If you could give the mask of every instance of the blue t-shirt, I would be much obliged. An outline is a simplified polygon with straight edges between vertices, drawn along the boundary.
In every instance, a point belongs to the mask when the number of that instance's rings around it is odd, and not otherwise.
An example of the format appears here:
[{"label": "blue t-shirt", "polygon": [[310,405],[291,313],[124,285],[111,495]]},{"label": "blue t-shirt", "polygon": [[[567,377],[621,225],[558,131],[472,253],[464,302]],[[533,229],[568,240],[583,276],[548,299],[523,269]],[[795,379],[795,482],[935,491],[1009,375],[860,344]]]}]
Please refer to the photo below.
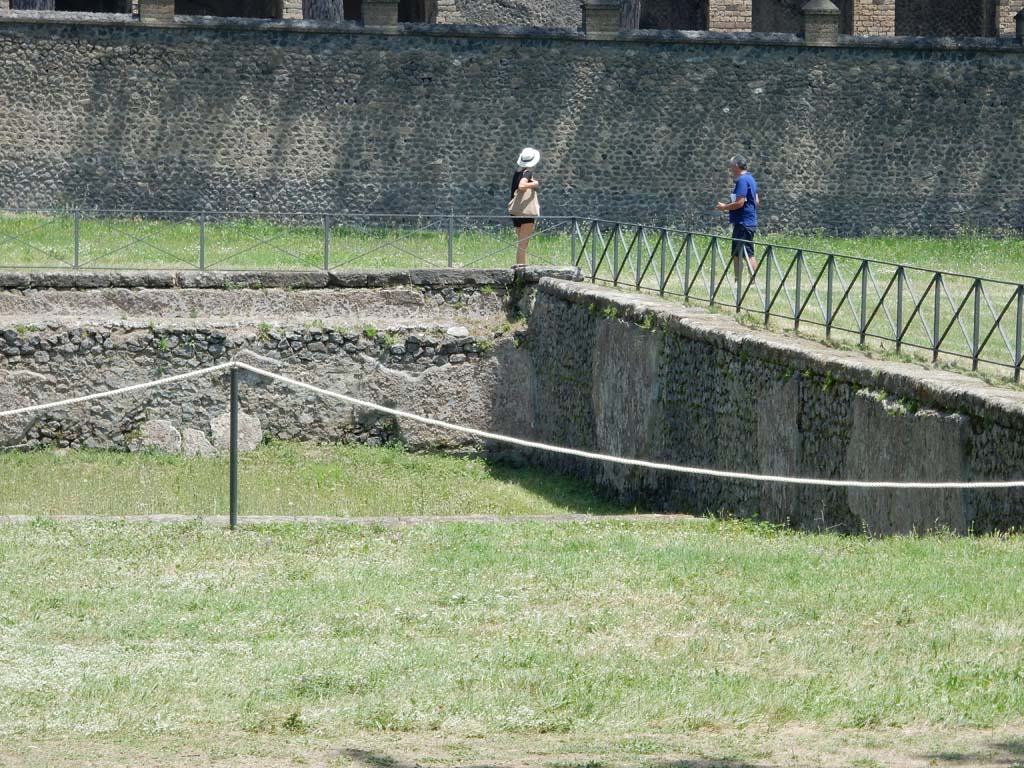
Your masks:
[{"label": "blue t-shirt", "polygon": [[758,190],[756,180],[749,172],[741,175],[737,178],[734,191],[737,200],[743,196],[747,200],[742,208],[729,212],[729,222],[735,224],[740,224],[748,228],[752,229],[757,227],[757,212],[756,200]]}]

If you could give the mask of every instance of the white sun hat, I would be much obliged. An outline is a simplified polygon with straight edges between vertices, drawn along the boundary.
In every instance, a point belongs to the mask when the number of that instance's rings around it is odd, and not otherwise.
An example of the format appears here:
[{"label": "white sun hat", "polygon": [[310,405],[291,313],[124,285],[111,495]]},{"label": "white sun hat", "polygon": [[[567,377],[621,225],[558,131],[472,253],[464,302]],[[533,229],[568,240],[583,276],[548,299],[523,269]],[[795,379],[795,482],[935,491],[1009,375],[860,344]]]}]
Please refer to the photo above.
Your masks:
[{"label": "white sun hat", "polygon": [[522,149],[517,162],[520,168],[531,168],[537,165],[540,160],[540,152],[534,148],[529,147]]}]

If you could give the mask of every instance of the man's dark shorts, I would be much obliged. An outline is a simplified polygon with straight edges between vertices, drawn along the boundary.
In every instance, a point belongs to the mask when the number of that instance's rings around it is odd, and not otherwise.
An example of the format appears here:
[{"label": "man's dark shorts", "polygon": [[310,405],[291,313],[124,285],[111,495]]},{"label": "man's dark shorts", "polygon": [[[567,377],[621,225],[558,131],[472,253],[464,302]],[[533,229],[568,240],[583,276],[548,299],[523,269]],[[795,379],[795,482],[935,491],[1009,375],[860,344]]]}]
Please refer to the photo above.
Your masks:
[{"label": "man's dark shorts", "polygon": [[756,231],[741,224],[733,224],[733,238],[731,254],[733,258],[738,258],[743,256],[754,257],[754,246],[753,241]]}]

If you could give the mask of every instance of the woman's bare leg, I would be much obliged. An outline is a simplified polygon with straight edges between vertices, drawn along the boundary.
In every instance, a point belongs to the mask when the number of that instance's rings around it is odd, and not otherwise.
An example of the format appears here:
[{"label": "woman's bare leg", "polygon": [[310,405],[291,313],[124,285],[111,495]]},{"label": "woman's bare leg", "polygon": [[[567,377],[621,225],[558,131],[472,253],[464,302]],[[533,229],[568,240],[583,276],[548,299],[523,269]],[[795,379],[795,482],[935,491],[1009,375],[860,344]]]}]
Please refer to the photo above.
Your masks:
[{"label": "woman's bare leg", "polygon": [[535,225],[532,221],[531,223],[525,223],[516,227],[518,240],[516,262],[517,266],[525,266],[527,263],[527,251],[530,238],[534,231]]}]

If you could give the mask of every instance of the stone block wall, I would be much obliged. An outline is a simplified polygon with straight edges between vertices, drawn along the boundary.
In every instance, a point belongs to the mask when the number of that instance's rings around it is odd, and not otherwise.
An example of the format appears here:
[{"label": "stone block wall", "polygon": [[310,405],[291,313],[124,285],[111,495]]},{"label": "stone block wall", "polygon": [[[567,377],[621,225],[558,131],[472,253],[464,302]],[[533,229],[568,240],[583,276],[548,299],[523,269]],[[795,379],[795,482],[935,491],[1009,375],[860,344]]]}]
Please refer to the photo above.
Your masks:
[{"label": "stone block wall", "polygon": [[[507,428],[498,411],[512,396],[500,374],[504,361],[521,354],[508,320],[533,290],[514,280],[511,270],[427,270],[410,272],[316,274],[252,273],[181,273],[0,275],[0,408],[61,399],[186,372],[235,360],[363,399],[481,429]],[[225,376],[217,374],[131,396],[18,417],[0,423],[0,447],[138,448],[146,423],[159,422],[180,433],[193,429],[215,443],[212,423],[227,411]],[[317,442],[402,440],[415,448],[454,449],[479,448],[479,441],[459,434],[396,420],[286,388],[246,373],[241,394],[242,410],[258,419],[264,433],[274,438]]]},{"label": "stone block wall", "polygon": [[801,9],[807,0],[754,0],[752,7],[752,31],[757,32],[786,32],[796,34],[802,31],[802,16]]},{"label": "stone block wall", "polygon": [[438,0],[437,12],[439,23],[449,22],[484,25],[506,25],[577,29],[582,22],[581,0],[471,0]]},{"label": "stone block wall", "polygon": [[990,193],[1014,185],[1013,169],[1024,164],[1024,114],[1019,108],[1023,50],[1013,41],[986,41],[985,47],[889,42],[811,50],[795,38],[769,41],[689,32],[646,32],[630,42],[589,42],[572,33],[459,31],[456,36],[412,31],[388,36],[356,28],[291,31],[268,22],[218,20],[161,29],[114,22],[5,21],[0,27],[0,60],[21,62],[5,69],[0,105],[0,207],[344,211],[505,215],[508,182],[522,146],[541,148],[542,208],[548,216],[591,216],[710,229],[724,226],[708,202],[729,191],[724,161],[738,151],[749,156],[762,190],[762,231],[899,232],[947,233],[976,229],[1010,233],[1024,230],[1024,200]]},{"label": "stone block wall", "polygon": [[901,0],[844,0],[844,5],[852,11],[850,24],[845,30],[848,34],[871,36],[893,36],[896,32],[896,4]]},{"label": "stone block wall", "polygon": [[1016,35],[1016,16],[1020,11],[1024,10],[1024,2],[1021,0],[997,0],[997,21],[998,35],[1001,37],[1014,38]]},{"label": "stone block wall", "polygon": [[640,27],[646,29],[687,30],[708,30],[708,0],[644,0],[641,7]]},{"label": "stone block wall", "polygon": [[748,32],[752,30],[753,20],[753,0],[708,0],[708,30],[719,32]]},{"label": "stone block wall", "polygon": [[898,0],[896,7],[896,34],[915,36],[977,36],[986,34],[986,11],[990,0],[959,0],[952,2],[945,0]]},{"label": "stone block wall", "polygon": [[[673,464],[780,476],[861,480],[937,481],[1014,479],[1024,475],[1024,396],[956,374],[930,371],[913,365],[872,361],[814,343],[743,328],[731,318],[585,284],[543,281],[523,344],[530,368],[516,371],[510,362],[503,376],[519,380],[514,389],[529,393],[513,421],[530,438],[591,451]],[[803,528],[880,534],[941,529],[982,532],[1019,528],[1024,522],[1024,491],[893,491],[822,488],[734,481],[630,468],[584,460],[536,455],[538,462],[594,480],[628,503],[641,503],[668,510],[752,516]]]}]

